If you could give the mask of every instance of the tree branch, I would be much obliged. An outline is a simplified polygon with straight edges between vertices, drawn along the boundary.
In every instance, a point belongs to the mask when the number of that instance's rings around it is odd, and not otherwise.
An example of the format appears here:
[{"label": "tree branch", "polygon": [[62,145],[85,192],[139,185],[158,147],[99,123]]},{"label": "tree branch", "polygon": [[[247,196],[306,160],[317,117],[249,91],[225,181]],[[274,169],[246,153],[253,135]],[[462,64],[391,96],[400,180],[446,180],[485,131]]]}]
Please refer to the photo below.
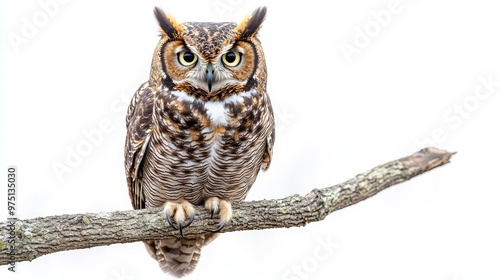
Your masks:
[{"label": "tree branch", "polygon": [[[15,260],[15,262],[30,261],[43,255],[61,251],[95,247],[106,245],[179,237],[178,231],[169,226],[160,208],[152,208],[142,210],[120,211],[105,213],[91,213],[42,217],[24,220],[10,220],[0,223],[0,265],[8,264]],[[378,166],[343,183],[322,189],[314,189],[305,196],[293,195],[282,199],[278,199],[243,202],[233,206],[233,219],[221,232],[275,228],[285,228],[303,226],[309,223],[322,220],[332,212],[357,203],[393,185],[400,183],[448,162],[453,153],[435,148],[426,148],[406,157]],[[195,220],[184,232],[184,236],[191,236],[217,227],[217,219],[210,219],[209,213],[197,205]]]}]

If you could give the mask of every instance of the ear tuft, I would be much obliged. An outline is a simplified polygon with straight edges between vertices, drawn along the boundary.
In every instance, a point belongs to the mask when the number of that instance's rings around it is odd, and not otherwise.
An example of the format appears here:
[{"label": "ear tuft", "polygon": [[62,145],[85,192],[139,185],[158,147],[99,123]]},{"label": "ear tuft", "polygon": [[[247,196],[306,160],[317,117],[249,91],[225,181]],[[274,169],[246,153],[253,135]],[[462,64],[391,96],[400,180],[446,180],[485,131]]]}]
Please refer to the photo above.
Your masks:
[{"label": "ear tuft", "polygon": [[258,32],[262,23],[265,19],[267,11],[267,7],[260,7],[255,10],[250,17],[246,17],[235,29],[235,33],[237,34],[237,40],[246,40],[250,38],[255,36]]},{"label": "ear tuft", "polygon": [[181,34],[182,28],[173,17],[173,16],[165,14],[161,8],[155,7],[154,9],[154,13],[159,25],[160,25],[160,33],[162,33],[162,36],[166,36],[171,40],[181,39]]}]

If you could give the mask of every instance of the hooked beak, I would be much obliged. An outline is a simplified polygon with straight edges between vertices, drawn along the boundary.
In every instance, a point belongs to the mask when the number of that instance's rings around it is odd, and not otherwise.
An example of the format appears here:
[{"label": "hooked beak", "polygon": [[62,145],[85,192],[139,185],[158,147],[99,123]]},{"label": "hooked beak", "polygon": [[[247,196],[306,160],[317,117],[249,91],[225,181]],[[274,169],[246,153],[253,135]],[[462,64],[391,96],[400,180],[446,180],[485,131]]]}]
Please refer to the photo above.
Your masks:
[{"label": "hooked beak", "polygon": [[213,74],[214,74],[214,70],[212,64],[213,63],[208,63],[206,72],[206,76],[208,88],[209,92],[211,92],[212,85],[214,77]]}]

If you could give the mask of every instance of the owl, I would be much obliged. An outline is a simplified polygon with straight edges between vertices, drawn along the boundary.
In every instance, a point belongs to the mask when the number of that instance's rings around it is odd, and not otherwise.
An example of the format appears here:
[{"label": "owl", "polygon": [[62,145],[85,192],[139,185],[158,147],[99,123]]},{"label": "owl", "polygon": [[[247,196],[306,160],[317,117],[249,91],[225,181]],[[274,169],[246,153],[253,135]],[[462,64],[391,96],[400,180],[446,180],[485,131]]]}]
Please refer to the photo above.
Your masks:
[{"label": "owl", "polygon": [[[127,133],[125,147],[125,164],[129,193],[134,209],[162,207],[168,224],[180,232],[180,237],[144,242],[149,253],[158,262],[161,269],[180,278],[194,270],[199,260],[201,248],[216,238],[222,228],[231,221],[232,205],[245,199],[260,170],[267,170],[271,162],[275,133],[274,117],[270,100],[266,90],[267,72],[263,49],[257,35],[266,14],[266,7],[260,7],[240,23],[185,22],[181,24],[158,8],[153,10],[160,27],[160,39],[153,56],[149,80],[141,85],[132,98],[126,117]],[[195,216],[195,205],[202,205],[217,221],[217,225],[194,237],[183,237],[182,230],[191,224]]]}]

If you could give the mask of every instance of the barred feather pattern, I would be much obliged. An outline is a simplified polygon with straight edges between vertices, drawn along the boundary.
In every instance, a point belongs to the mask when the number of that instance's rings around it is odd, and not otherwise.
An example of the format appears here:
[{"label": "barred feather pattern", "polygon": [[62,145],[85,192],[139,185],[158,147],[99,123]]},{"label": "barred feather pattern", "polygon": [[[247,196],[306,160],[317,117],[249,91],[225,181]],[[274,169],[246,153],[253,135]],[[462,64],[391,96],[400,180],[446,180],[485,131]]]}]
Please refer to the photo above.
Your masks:
[{"label": "barred feather pattern", "polygon": [[163,205],[166,200],[177,200],[184,199],[194,204],[201,204],[205,198],[218,197],[236,202],[243,200],[257,176],[266,148],[266,138],[270,130],[269,111],[261,103],[257,92],[255,90],[235,95],[222,101],[199,101],[181,92],[158,92],[153,117],[153,123],[157,124],[152,131],[149,146],[144,158],[143,179],[145,196],[152,199],[146,200],[146,207],[157,207]]},{"label": "barred feather pattern", "polygon": [[[162,207],[166,201],[176,201],[184,199],[193,204],[202,204],[206,198],[216,197],[237,203],[245,198],[261,168],[266,169],[269,163],[274,133],[274,121],[271,107],[267,95],[258,93],[256,89],[239,93],[220,101],[205,101],[197,99],[183,92],[170,90],[164,87],[153,88],[146,82],[139,89],[132,100],[127,117],[128,131],[125,153],[130,195],[135,208]],[[158,260],[161,268],[180,276],[192,271],[198,262],[201,247],[214,239],[218,234],[205,234],[192,239],[172,239],[145,243],[152,257]]]}]

